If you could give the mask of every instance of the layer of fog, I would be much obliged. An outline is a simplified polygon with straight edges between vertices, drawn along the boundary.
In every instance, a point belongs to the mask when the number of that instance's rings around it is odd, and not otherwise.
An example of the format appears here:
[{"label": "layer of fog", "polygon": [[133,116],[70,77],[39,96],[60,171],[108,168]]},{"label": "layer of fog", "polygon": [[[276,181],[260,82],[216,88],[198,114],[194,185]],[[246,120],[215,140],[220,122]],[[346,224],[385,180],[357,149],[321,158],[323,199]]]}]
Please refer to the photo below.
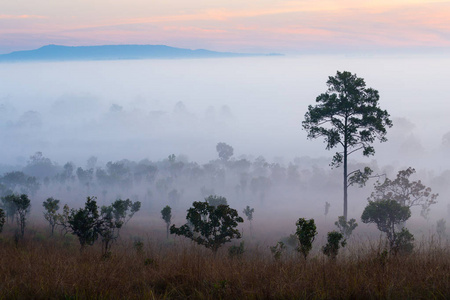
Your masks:
[{"label": "layer of fog", "polygon": [[61,163],[68,160],[81,163],[93,154],[107,160],[130,159],[161,159],[172,153],[185,155],[192,160],[206,162],[215,157],[215,144],[222,141],[234,146],[236,155],[262,155],[270,160],[283,157],[286,161],[299,156],[330,156],[321,140],[307,141],[305,132],[301,130],[301,122],[309,104],[314,104],[315,97],[326,90],[325,81],[338,70],[348,70],[365,79],[368,86],[378,89],[381,96],[380,105],[391,114],[395,124],[388,134],[389,143],[377,146],[376,159],[384,163],[395,163],[443,169],[449,166],[441,163],[442,138],[450,129],[447,119],[448,99],[450,94],[448,62],[450,58],[408,57],[337,57],[309,56],[305,57],[276,57],[233,59],[117,61],[107,62],[78,62],[2,64],[0,70],[0,139],[3,145],[0,157],[0,162],[6,164],[24,164],[30,155],[39,151]]},{"label": "layer of fog", "polygon": [[[380,173],[387,173],[392,179],[398,170],[411,166],[419,170],[414,179],[421,179],[440,194],[439,204],[431,211],[436,218],[446,217],[448,193],[447,181],[450,164],[447,154],[450,149],[450,125],[448,121],[450,86],[448,86],[450,57],[398,56],[349,57],[307,56],[303,57],[274,57],[233,59],[117,61],[0,64],[0,140],[3,146],[0,152],[2,171],[22,170],[35,152],[40,151],[60,168],[69,160],[76,167],[87,168],[86,160],[93,155],[98,158],[97,168],[105,168],[106,162],[126,159],[137,162],[147,159],[155,164],[166,162],[172,152],[183,163],[198,163],[201,170],[205,163],[218,158],[215,147],[218,142],[225,142],[234,147],[234,160],[245,158],[254,164],[261,155],[270,165],[277,163],[287,170],[290,163],[298,167],[301,182],[290,186],[274,183],[263,201],[249,191],[246,200],[236,194],[236,187],[239,183],[239,172],[230,173],[224,185],[212,186],[208,178],[193,184],[181,178],[172,188],[184,193],[176,207],[178,222],[184,219],[181,215],[193,201],[202,199],[201,187],[228,198],[230,203],[240,211],[249,203],[266,221],[270,215],[276,223],[282,215],[283,224],[293,224],[298,217],[322,217],[325,200],[331,203],[330,220],[342,214],[341,169],[331,170],[328,166],[334,151],[326,151],[322,140],[309,141],[300,126],[308,105],[313,104],[317,95],[326,91],[326,79],[338,70],[348,70],[365,79],[368,86],[380,90],[380,106],[391,114],[395,126],[388,130],[388,143],[375,144],[376,156],[364,159],[360,153],[352,154],[352,163],[370,164]],[[145,199],[149,189],[155,191],[157,179],[166,180],[167,174],[161,172],[152,184],[123,191],[118,187],[103,195],[105,187],[99,186],[89,192],[75,181],[71,183],[71,190],[54,182],[42,187],[34,201],[34,208],[38,208],[46,197],[55,196],[74,206],[81,205],[85,196],[95,194],[104,205],[118,197]],[[371,182],[365,189],[352,188],[350,192],[349,213],[351,217],[359,217],[373,186]],[[168,203],[167,192],[144,206],[147,212],[158,213],[162,206]],[[262,174],[250,172],[249,182]],[[272,179],[272,168],[261,175]]]}]

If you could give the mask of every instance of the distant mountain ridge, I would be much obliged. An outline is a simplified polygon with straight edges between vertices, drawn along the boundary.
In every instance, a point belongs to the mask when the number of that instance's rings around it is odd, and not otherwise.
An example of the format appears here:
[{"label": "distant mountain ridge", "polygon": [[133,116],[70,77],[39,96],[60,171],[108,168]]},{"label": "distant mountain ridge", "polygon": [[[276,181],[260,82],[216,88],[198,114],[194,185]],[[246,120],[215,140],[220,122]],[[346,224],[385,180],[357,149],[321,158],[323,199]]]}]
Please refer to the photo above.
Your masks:
[{"label": "distant mountain ridge", "polygon": [[219,52],[201,49],[194,50],[181,48],[177,48],[163,45],[114,45],[92,46],[70,46],[48,45],[34,50],[22,51],[17,51],[7,54],[0,55],[0,62],[31,61],[62,61],[85,60],[118,60],[153,59],[169,59],[192,58],[213,58],[236,57],[245,57],[269,55],[281,55],[279,54],[234,53],[230,52]]}]

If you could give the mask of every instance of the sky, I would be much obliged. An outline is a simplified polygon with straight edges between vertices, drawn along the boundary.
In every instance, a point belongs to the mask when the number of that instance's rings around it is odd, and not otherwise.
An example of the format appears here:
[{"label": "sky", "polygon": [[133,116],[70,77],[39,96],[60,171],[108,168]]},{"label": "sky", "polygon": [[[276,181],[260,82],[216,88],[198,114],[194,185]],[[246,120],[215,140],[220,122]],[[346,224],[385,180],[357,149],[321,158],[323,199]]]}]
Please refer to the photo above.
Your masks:
[{"label": "sky", "polygon": [[447,49],[450,45],[450,1],[428,0],[355,1],[351,0],[328,1],[306,0],[289,1],[285,0],[229,0],[225,1],[197,0],[75,0],[7,0],[0,2],[0,53],[8,53],[13,51],[33,49],[49,44],[77,46],[83,45],[128,44],[159,44],[194,49],[207,49],[219,51],[281,53],[368,51],[423,51],[433,49]]}]

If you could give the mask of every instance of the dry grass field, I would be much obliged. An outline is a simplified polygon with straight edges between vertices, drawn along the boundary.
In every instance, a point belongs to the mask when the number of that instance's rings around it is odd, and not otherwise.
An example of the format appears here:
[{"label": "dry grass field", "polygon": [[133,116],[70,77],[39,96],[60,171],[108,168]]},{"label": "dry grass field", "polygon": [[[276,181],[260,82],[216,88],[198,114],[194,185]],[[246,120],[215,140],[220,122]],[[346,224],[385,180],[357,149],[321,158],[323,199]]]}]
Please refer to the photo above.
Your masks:
[{"label": "dry grass field", "polygon": [[267,245],[258,245],[256,241],[246,241],[246,250],[241,257],[229,257],[226,244],[215,256],[209,250],[193,244],[182,237],[165,241],[163,232],[155,239],[143,238],[140,245],[132,238],[132,228],[122,234],[122,238],[114,244],[110,258],[102,258],[100,244],[95,244],[80,254],[78,240],[69,234],[64,237],[58,234],[53,237],[48,237],[48,228],[44,226],[35,226],[28,229],[24,239],[15,240],[13,228],[6,227],[0,238],[0,299],[450,299],[450,248],[433,241],[419,242],[413,254],[406,256],[390,256],[384,253],[380,242],[352,242],[338,257],[336,261],[331,261],[316,249],[306,261],[295,252],[284,252],[280,260],[274,259]]}]

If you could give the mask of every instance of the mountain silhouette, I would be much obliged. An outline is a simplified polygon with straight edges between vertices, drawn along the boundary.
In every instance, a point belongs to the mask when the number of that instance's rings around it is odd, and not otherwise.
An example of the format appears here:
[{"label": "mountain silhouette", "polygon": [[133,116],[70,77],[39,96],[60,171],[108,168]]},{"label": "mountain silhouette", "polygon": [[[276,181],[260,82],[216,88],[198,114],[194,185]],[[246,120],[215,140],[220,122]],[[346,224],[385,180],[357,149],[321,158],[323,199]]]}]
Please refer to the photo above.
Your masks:
[{"label": "mountain silhouette", "polygon": [[[194,50],[188,49],[178,48],[162,45],[114,45],[92,46],[70,46],[48,45],[34,50],[22,51],[17,51],[7,54],[0,55],[0,62],[29,61],[61,61],[84,60],[119,60],[142,59],[171,59],[194,58],[213,58],[236,57],[243,57],[260,56],[266,54],[245,53],[219,52],[201,49]],[[278,55],[276,54],[267,54],[270,55]]]}]

